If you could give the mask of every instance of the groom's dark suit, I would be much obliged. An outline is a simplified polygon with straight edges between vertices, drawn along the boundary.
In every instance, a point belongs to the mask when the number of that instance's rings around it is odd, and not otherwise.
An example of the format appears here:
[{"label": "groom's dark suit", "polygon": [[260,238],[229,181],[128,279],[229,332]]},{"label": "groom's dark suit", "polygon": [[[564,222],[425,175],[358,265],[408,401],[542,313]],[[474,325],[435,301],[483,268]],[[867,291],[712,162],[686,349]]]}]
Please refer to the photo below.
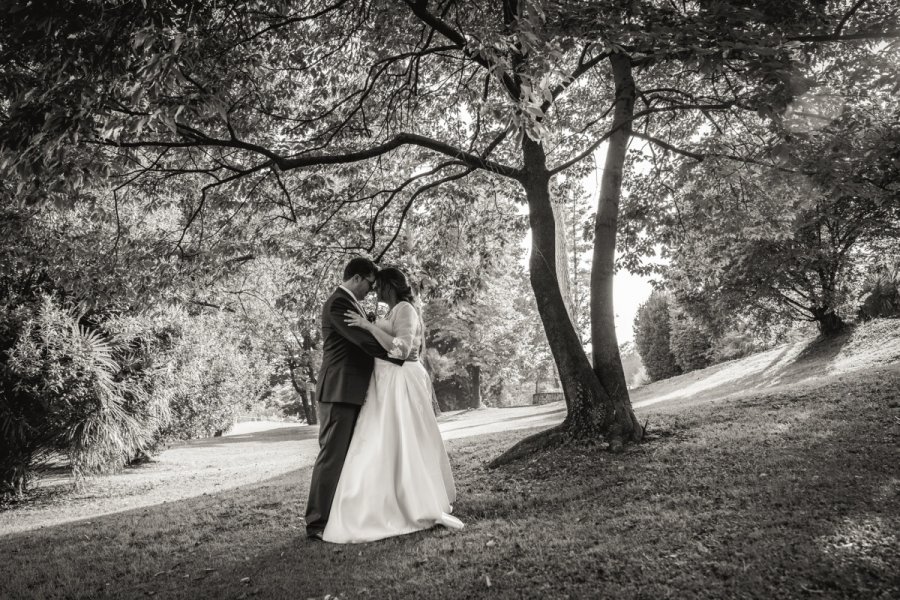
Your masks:
[{"label": "groom's dark suit", "polygon": [[346,324],[345,312],[360,312],[357,304],[348,292],[338,287],[324,304],[321,318],[323,347],[323,357],[316,390],[319,412],[319,435],[320,451],[314,466],[306,512],[307,534],[312,535],[323,531],[328,519],[332,502],[360,408],[364,402],[374,367],[374,358],[383,358],[400,364],[404,361],[388,358],[387,352],[369,332]]}]

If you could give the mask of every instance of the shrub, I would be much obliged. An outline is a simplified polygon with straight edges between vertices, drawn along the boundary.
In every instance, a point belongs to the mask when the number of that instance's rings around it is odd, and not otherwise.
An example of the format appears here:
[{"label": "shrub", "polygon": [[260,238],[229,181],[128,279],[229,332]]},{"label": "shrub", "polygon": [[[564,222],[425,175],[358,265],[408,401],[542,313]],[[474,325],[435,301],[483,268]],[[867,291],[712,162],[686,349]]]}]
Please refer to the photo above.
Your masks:
[{"label": "shrub", "polygon": [[640,306],[637,312],[634,323],[635,344],[645,367],[650,381],[655,381],[678,375],[681,371],[670,349],[670,333],[669,300],[666,294],[660,291],[654,291],[648,300]]},{"label": "shrub", "polygon": [[749,332],[745,331],[731,330],[721,336],[713,341],[710,351],[710,356],[711,364],[716,364],[745,357],[758,352],[768,349],[771,345],[766,343],[757,336]]},{"label": "shrub", "polygon": [[885,263],[874,267],[863,281],[860,298],[860,303],[857,314],[857,318],[862,321],[867,321],[878,318],[900,317],[900,260],[893,264]]},{"label": "shrub", "polygon": [[687,372],[707,367],[711,364],[710,357],[712,342],[712,338],[709,332],[696,321],[682,311],[674,302],[670,309],[670,350],[676,363],[682,372]]},{"label": "shrub", "polygon": [[23,492],[27,476],[37,462],[57,452],[62,453],[70,459],[76,478],[121,466],[148,444],[165,415],[162,407],[150,407],[146,390],[135,382],[124,379],[116,356],[122,349],[97,328],[84,324],[79,313],[70,307],[62,307],[52,297],[44,295],[33,309],[32,315],[12,325],[17,329],[15,345],[7,351],[2,372],[2,395],[0,399],[0,428],[4,453],[0,463],[4,492]]},{"label": "shrub", "polygon": [[263,359],[242,346],[242,340],[225,313],[190,316],[183,309],[172,308],[155,315],[153,325],[155,336],[166,341],[155,359],[159,366],[152,383],[152,394],[170,408],[171,418],[166,427],[159,432],[159,441],[164,442],[209,436],[228,429],[241,411],[249,410],[268,388],[271,368]]}]

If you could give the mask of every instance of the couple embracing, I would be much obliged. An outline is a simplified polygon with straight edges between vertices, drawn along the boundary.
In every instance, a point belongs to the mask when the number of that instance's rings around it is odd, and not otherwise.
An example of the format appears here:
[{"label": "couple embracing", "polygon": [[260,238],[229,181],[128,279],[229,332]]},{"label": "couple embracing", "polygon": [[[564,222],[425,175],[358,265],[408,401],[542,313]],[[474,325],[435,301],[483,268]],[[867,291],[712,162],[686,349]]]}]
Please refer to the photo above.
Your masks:
[{"label": "couple embracing", "polygon": [[[395,267],[379,270],[372,261],[360,257],[352,259],[344,269],[343,282],[324,304],[322,315],[323,357],[316,392],[319,410],[319,453],[314,466],[306,512],[307,537],[341,544],[372,541],[441,525],[458,530],[464,525],[450,514],[456,493],[449,462],[432,408],[432,383],[419,358],[423,348],[424,326],[405,275]],[[359,302],[373,291],[390,309],[383,318],[370,322]]]}]

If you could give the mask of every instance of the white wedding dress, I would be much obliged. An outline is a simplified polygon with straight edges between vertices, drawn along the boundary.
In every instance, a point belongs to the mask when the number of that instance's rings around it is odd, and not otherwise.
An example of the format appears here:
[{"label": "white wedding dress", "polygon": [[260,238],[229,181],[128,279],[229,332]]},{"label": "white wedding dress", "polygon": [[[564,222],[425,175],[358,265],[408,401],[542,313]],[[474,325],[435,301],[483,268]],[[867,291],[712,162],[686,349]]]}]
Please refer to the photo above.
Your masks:
[{"label": "white wedding dress", "polygon": [[[352,543],[372,541],[442,525],[455,529],[463,528],[463,522],[450,514],[456,491],[448,458],[432,407],[432,385],[428,373],[418,360],[405,362],[402,366],[377,358],[365,402],[361,408],[335,494],[323,539],[335,543]],[[396,305],[385,318],[377,320],[376,325],[394,337],[389,356],[404,359],[421,351],[424,329],[417,310],[406,301]]]}]

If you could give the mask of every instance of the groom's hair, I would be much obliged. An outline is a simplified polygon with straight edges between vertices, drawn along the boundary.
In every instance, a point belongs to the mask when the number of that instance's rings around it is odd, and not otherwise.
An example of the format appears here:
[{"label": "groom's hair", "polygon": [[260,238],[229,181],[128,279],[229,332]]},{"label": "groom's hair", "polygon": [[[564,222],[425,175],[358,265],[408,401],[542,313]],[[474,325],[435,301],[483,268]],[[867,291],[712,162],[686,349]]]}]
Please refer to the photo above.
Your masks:
[{"label": "groom's hair", "polygon": [[362,257],[355,257],[346,264],[343,275],[343,281],[346,281],[350,279],[355,275],[359,275],[363,277],[368,277],[378,272],[378,267],[369,259]]}]

